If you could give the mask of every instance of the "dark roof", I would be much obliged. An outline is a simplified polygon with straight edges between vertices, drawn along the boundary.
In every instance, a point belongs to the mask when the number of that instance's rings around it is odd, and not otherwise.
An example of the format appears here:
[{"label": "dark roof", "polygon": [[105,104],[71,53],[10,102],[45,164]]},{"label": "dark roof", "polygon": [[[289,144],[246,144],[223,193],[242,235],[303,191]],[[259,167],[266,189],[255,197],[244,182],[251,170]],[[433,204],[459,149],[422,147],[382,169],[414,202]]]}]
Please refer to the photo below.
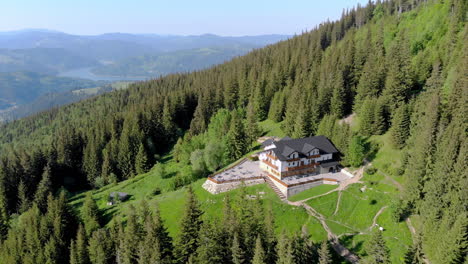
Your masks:
[{"label": "dark roof", "polygon": [[275,141],[272,139],[269,139],[265,140],[262,144],[263,147],[265,147],[270,145]]},{"label": "dark roof", "polygon": [[320,167],[325,168],[333,167],[334,166],[339,165],[339,162],[337,161],[330,161],[332,162],[328,162],[319,164]]},{"label": "dark roof", "polygon": [[313,137],[304,138],[298,139],[291,139],[281,140],[274,143],[276,148],[272,149],[279,160],[287,160],[289,155],[293,153],[293,152],[297,152],[301,155],[305,155],[312,150],[318,148],[321,154],[337,153],[338,151],[332,143],[324,136],[315,136]]},{"label": "dark roof", "polygon": [[113,198],[116,196],[118,196],[120,198],[124,198],[128,196],[128,194],[123,192],[111,192],[109,196]]}]

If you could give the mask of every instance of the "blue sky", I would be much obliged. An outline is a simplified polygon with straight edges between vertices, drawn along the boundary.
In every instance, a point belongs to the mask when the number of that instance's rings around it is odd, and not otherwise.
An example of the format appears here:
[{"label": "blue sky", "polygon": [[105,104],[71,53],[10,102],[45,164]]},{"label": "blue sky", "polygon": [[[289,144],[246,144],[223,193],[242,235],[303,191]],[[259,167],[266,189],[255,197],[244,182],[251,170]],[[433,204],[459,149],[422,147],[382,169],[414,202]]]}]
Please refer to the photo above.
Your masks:
[{"label": "blue sky", "polygon": [[6,31],[30,28],[41,28],[61,31],[73,34],[92,35],[110,32],[171,34],[180,35],[195,35],[209,33],[225,35],[294,34],[313,27],[328,18],[333,19],[339,18],[343,8],[351,8],[359,3],[365,4],[368,0],[195,0],[3,0],[0,9],[0,31]]}]

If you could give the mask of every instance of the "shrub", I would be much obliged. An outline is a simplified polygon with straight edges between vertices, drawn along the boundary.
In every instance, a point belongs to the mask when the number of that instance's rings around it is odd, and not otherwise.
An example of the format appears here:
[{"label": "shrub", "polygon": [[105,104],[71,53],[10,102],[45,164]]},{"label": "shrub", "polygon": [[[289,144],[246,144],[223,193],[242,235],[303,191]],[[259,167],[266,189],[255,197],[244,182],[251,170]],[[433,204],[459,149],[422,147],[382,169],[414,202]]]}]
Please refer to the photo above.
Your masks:
[{"label": "shrub", "polygon": [[152,195],[155,196],[161,194],[161,189],[158,187],[157,187],[152,191]]},{"label": "shrub", "polygon": [[369,175],[374,175],[377,171],[377,169],[373,167],[370,167],[366,168],[365,172]]}]

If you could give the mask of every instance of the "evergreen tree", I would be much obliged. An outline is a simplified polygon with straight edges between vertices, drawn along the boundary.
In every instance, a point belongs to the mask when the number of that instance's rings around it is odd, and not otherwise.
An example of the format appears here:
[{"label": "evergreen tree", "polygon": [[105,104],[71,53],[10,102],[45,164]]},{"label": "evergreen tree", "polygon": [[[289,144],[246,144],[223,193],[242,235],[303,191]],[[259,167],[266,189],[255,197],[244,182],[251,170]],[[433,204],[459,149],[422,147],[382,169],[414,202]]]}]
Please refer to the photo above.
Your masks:
[{"label": "evergreen tree", "polygon": [[411,245],[405,255],[404,262],[406,264],[421,264],[425,263],[424,260],[424,256],[422,250],[422,245],[419,234],[417,234],[413,245]]},{"label": "evergreen tree", "polygon": [[365,156],[365,151],[364,140],[359,136],[354,136],[351,140],[347,153],[346,158],[350,165],[354,167],[357,167],[361,165]]},{"label": "evergreen tree", "polygon": [[91,192],[87,192],[83,205],[81,213],[84,225],[84,228],[86,232],[87,236],[91,236],[92,233],[96,230],[100,228],[100,213],[96,202],[93,198]]},{"label": "evergreen tree", "polygon": [[232,245],[231,247],[232,261],[233,264],[240,264],[245,263],[244,254],[242,247],[241,247],[237,232],[234,235]]},{"label": "evergreen tree", "polygon": [[331,255],[329,249],[328,243],[325,239],[323,242],[322,240],[321,246],[319,252],[319,263],[322,264],[328,264],[332,263]]},{"label": "evergreen tree", "polygon": [[339,74],[336,78],[333,90],[333,94],[332,95],[330,108],[331,112],[331,114],[335,115],[339,118],[343,117],[343,116],[345,112],[345,97],[346,97],[343,78],[341,74]]},{"label": "evergreen tree", "polygon": [[409,135],[409,125],[410,123],[408,110],[406,105],[403,105],[397,109],[394,116],[392,120],[392,126],[390,130],[390,137],[393,144],[396,148],[400,149],[404,147],[407,139]]},{"label": "evergreen tree", "polygon": [[294,263],[293,255],[292,249],[291,242],[285,234],[283,231],[278,241],[277,247],[276,249],[278,257],[276,263],[277,264],[290,264]]},{"label": "evergreen tree", "polygon": [[85,264],[90,263],[89,260],[89,254],[87,248],[87,241],[86,234],[84,228],[80,225],[78,229],[77,237],[76,240],[72,241],[71,248],[70,259],[70,263],[73,264]]},{"label": "evergreen tree", "polygon": [[310,117],[310,107],[308,103],[307,102],[306,98],[303,97],[299,106],[298,114],[295,120],[293,133],[291,134],[293,138],[302,138],[310,136],[311,132],[311,128],[309,119]]},{"label": "evergreen tree", "polygon": [[94,264],[108,264],[112,258],[112,250],[114,250],[112,247],[112,239],[116,238],[112,236],[109,236],[108,232],[104,229],[99,229],[93,233],[89,240],[89,244],[88,248],[90,261]]},{"label": "evergreen tree", "polygon": [[375,133],[374,132],[375,127],[374,123],[375,119],[374,113],[375,115],[375,99],[370,98],[366,98],[368,99],[365,99],[362,105],[359,113],[360,121],[360,125],[359,129],[360,133],[364,136],[370,136]]},{"label": "evergreen tree", "polygon": [[265,264],[265,252],[263,248],[261,239],[260,235],[258,235],[256,240],[254,253],[252,261],[252,264]]},{"label": "evergreen tree", "polygon": [[147,153],[145,148],[143,144],[141,143],[140,143],[137,154],[135,158],[135,166],[137,174],[142,174],[146,173],[149,169],[150,165],[149,164]]},{"label": "evergreen tree", "polygon": [[246,135],[248,139],[246,143],[250,147],[252,143],[254,143],[260,135],[261,132],[257,122],[257,117],[255,113],[254,108],[252,104],[247,105],[247,113],[245,131]]},{"label": "evergreen tree", "polygon": [[390,263],[389,258],[389,251],[387,247],[383,238],[382,233],[380,230],[376,229],[372,232],[371,238],[366,245],[366,251],[368,255],[366,259],[366,263]]},{"label": "evergreen tree", "polygon": [[134,207],[130,204],[129,213],[127,216],[127,220],[125,228],[122,232],[124,232],[120,236],[119,246],[118,251],[118,258],[122,264],[131,264],[136,262],[138,255],[139,243],[141,240],[141,231],[140,226],[138,222],[136,212]]},{"label": "evergreen tree", "polygon": [[177,263],[186,263],[189,259],[196,251],[199,245],[199,234],[202,223],[201,217],[203,213],[200,208],[199,204],[191,187],[189,186],[187,194],[187,198],[184,213],[181,219],[180,229],[180,233],[177,239],[175,249],[175,255]]},{"label": "evergreen tree", "polygon": [[18,201],[17,210],[20,215],[29,209],[31,205],[26,192],[26,187],[23,181],[21,180],[18,186]]},{"label": "evergreen tree", "polygon": [[8,232],[9,224],[9,216],[8,212],[6,195],[4,183],[4,176],[0,174],[0,245],[3,240],[5,240]]},{"label": "evergreen tree", "polygon": [[412,88],[412,73],[410,61],[409,44],[403,32],[401,36],[397,37],[397,39],[391,47],[388,56],[388,68],[383,95],[384,95],[391,113],[403,103],[407,99]]},{"label": "evergreen tree", "polygon": [[248,149],[247,138],[245,131],[244,125],[238,113],[235,110],[232,117],[230,128],[227,135],[226,144],[226,151],[227,160],[232,161],[236,160],[242,157]]},{"label": "evergreen tree", "polygon": [[44,168],[44,172],[43,172],[41,181],[40,181],[36,191],[34,201],[37,205],[41,211],[45,212],[47,207],[47,199],[48,195],[52,192],[51,172],[51,168],[49,164]]}]

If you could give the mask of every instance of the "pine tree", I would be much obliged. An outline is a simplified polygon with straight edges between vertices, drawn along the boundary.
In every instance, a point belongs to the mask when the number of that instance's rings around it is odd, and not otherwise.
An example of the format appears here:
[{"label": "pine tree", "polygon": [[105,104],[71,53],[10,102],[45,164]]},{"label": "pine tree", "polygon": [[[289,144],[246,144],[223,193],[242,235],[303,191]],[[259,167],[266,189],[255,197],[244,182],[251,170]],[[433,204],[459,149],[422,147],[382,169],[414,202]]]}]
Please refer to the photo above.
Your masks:
[{"label": "pine tree", "polygon": [[18,186],[18,201],[17,210],[20,215],[29,209],[31,205],[26,192],[26,187],[23,181],[21,180]]},{"label": "pine tree", "polygon": [[114,250],[112,246],[112,239],[116,238],[108,235],[110,234],[104,229],[99,229],[93,233],[89,240],[89,244],[88,248],[90,261],[94,264],[108,264],[110,259],[112,258],[112,250]]},{"label": "pine tree", "polygon": [[134,206],[130,205],[129,212],[127,216],[127,222],[125,228],[120,236],[119,246],[118,251],[118,257],[122,264],[131,264],[136,262],[138,255],[139,243],[141,240],[141,230],[138,221]]},{"label": "pine tree", "polygon": [[4,176],[0,174],[0,245],[3,240],[5,240],[8,232],[9,224],[9,215],[7,209],[7,202],[5,188],[4,182],[5,180]]},{"label": "pine tree", "polygon": [[86,194],[81,213],[84,225],[84,228],[86,232],[87,236],[91,236],[92,233],[96,230],[100,228],[100,214],[96,201],[93,199],[91,191]]},{"label": "pine tree", "polygon": [[257,139],[260,135],[261,132],[257,122],[257,117],[254,110],[253,104],[249,103],[247,107],[247,113],[245,131],[246,134],[248,139],[246,143],[247,143],[248,146],[251,146]]},{"label": "pine tree", "polygon": [[375,133],[374,132],[375,127],[374,123],[375,119],[374,113],[375,115],[375,99],[369,98],[368,98],[363,101],[359,114],[360,120],[360,125],[359,129],[360,133],[364,136],[370,136]]},{"label": "pine tree", "polygon": [[343,117],[343,116],[345,112],[345,97],[346,97],[343,78],[341,74],[337,74],[340,76],[336,77],[332,95],[330,108],[331,112],[331,114],[335,115],[339,118]]},{"label": "pine tree", "polygon": [[276,251],[278,256],[276,263],[277,264],[290,264],[294,263],[294,261],[292,253],[291,242],[284,232],[283,231],[278,241],[278,243],[276,247]]},{"label": "pine tree", "polygon": [[369,256],[365,259],[367,263],[390,263],[389,258],[389,251],[387,247],[383,238],[381,230],[375,229],[372,233],[370,240],[367,242],[366,247],[366,252]]},{"label": "pine tree", "polygon": [[322,264],[328,264],[332,263],[331,255],[329,249],[328,243],[325,239],[323,242],[322,240],[321,246],[319,252],[319,263]]},{"label": "pine tree", "polygon": [[310,107],[305,98],[303,97],[300,104],[298,104],[299,107],[298,114],[295,120],[293,133],[291,134],[293,138],[301,138],[308,137],[312,133],[310,124],[309,120],[310,116]]},{"label": "pine tree", "polygon": [[236,160],[242,157],[248,149],[247,138],[245,131],[244,125],[238,113],[235,110],[232,117],[230,128],[227,135],[226,144],[226,151],[227,160],[232,161]]},{"label": "pine tree", "polygon": [[37,205],[41,211],[45,212],[47,207],[47,199],[48,195],[52,192],[51,171],[51,168],[49,164],[44,168],[44,172],[43,172],[41,181],[40,181],[35,194],[35,198],[34,201]]},{"label": "pine tree", "polygon": [[390,135],[391,141],[394,146],[399,149],[403,148],[409,135],[409,125],[410,123],[408,110],[406,105],[403,105],[397,109],[394,116],[392,120],[392,126],[390,130]]},{"label": "pine tree", "polygon": [[403,32],[403,36],[399,36],[391,47],[387,57],[389,61],[388,70],[383,93],[386,99],[390,111],[393,115],[394,110],[400,106],[407,99],[412,88],[412,73],[410,61],[409,44]]},{"label": "pine tree", "polygon": [[70,263],[73,264],[85,264],[90,263],[89,258],[89,254],[87,248],[87,239],[86,234],[84,228],[80,225],[78,229],[77,237],[76,240],[72,241],[70,257]]},{"label": "pine tree", "polygon": [[137,174],[142,174],[146,173],[149,169],[150,165],[149,164],[147,153],[145,148],[143,144],[141,143],[140,142],[139,148],[137,154],[135,158],[135,167]]},{"label": "pine tree", "polygon": [[265,252],[263,248],[261,239],[260,235],[258,235],[256,241],[255,247],[254,254],[252,261],[252,264],[265,264]]},{"label": "pine tree", "polygon": [[362,163],[365,156],[365,152],[364,141],[360,136],[354,136],[351,140],[347,153],[346,157],[351,166],[356,167],[360,166]]},{"label": "pine tree", "polygon": [[191,187],[189,186],[187,194],[187,198],[184,213],[181,219],[180,229],[180,233],[177,239],[175,250],[176,263],[186,263],[191,255],[195,254],[196,251],[199,245],[199,234],[202,223],[201,217],[203,213],[200,208],[199,204]]},{"label": "pine tree", "polygon": [[234,264],[241,264],[245,263],[244,254],[240,244],[237,232],[234,235],[232,244],[231,248],[232,262]]}]

